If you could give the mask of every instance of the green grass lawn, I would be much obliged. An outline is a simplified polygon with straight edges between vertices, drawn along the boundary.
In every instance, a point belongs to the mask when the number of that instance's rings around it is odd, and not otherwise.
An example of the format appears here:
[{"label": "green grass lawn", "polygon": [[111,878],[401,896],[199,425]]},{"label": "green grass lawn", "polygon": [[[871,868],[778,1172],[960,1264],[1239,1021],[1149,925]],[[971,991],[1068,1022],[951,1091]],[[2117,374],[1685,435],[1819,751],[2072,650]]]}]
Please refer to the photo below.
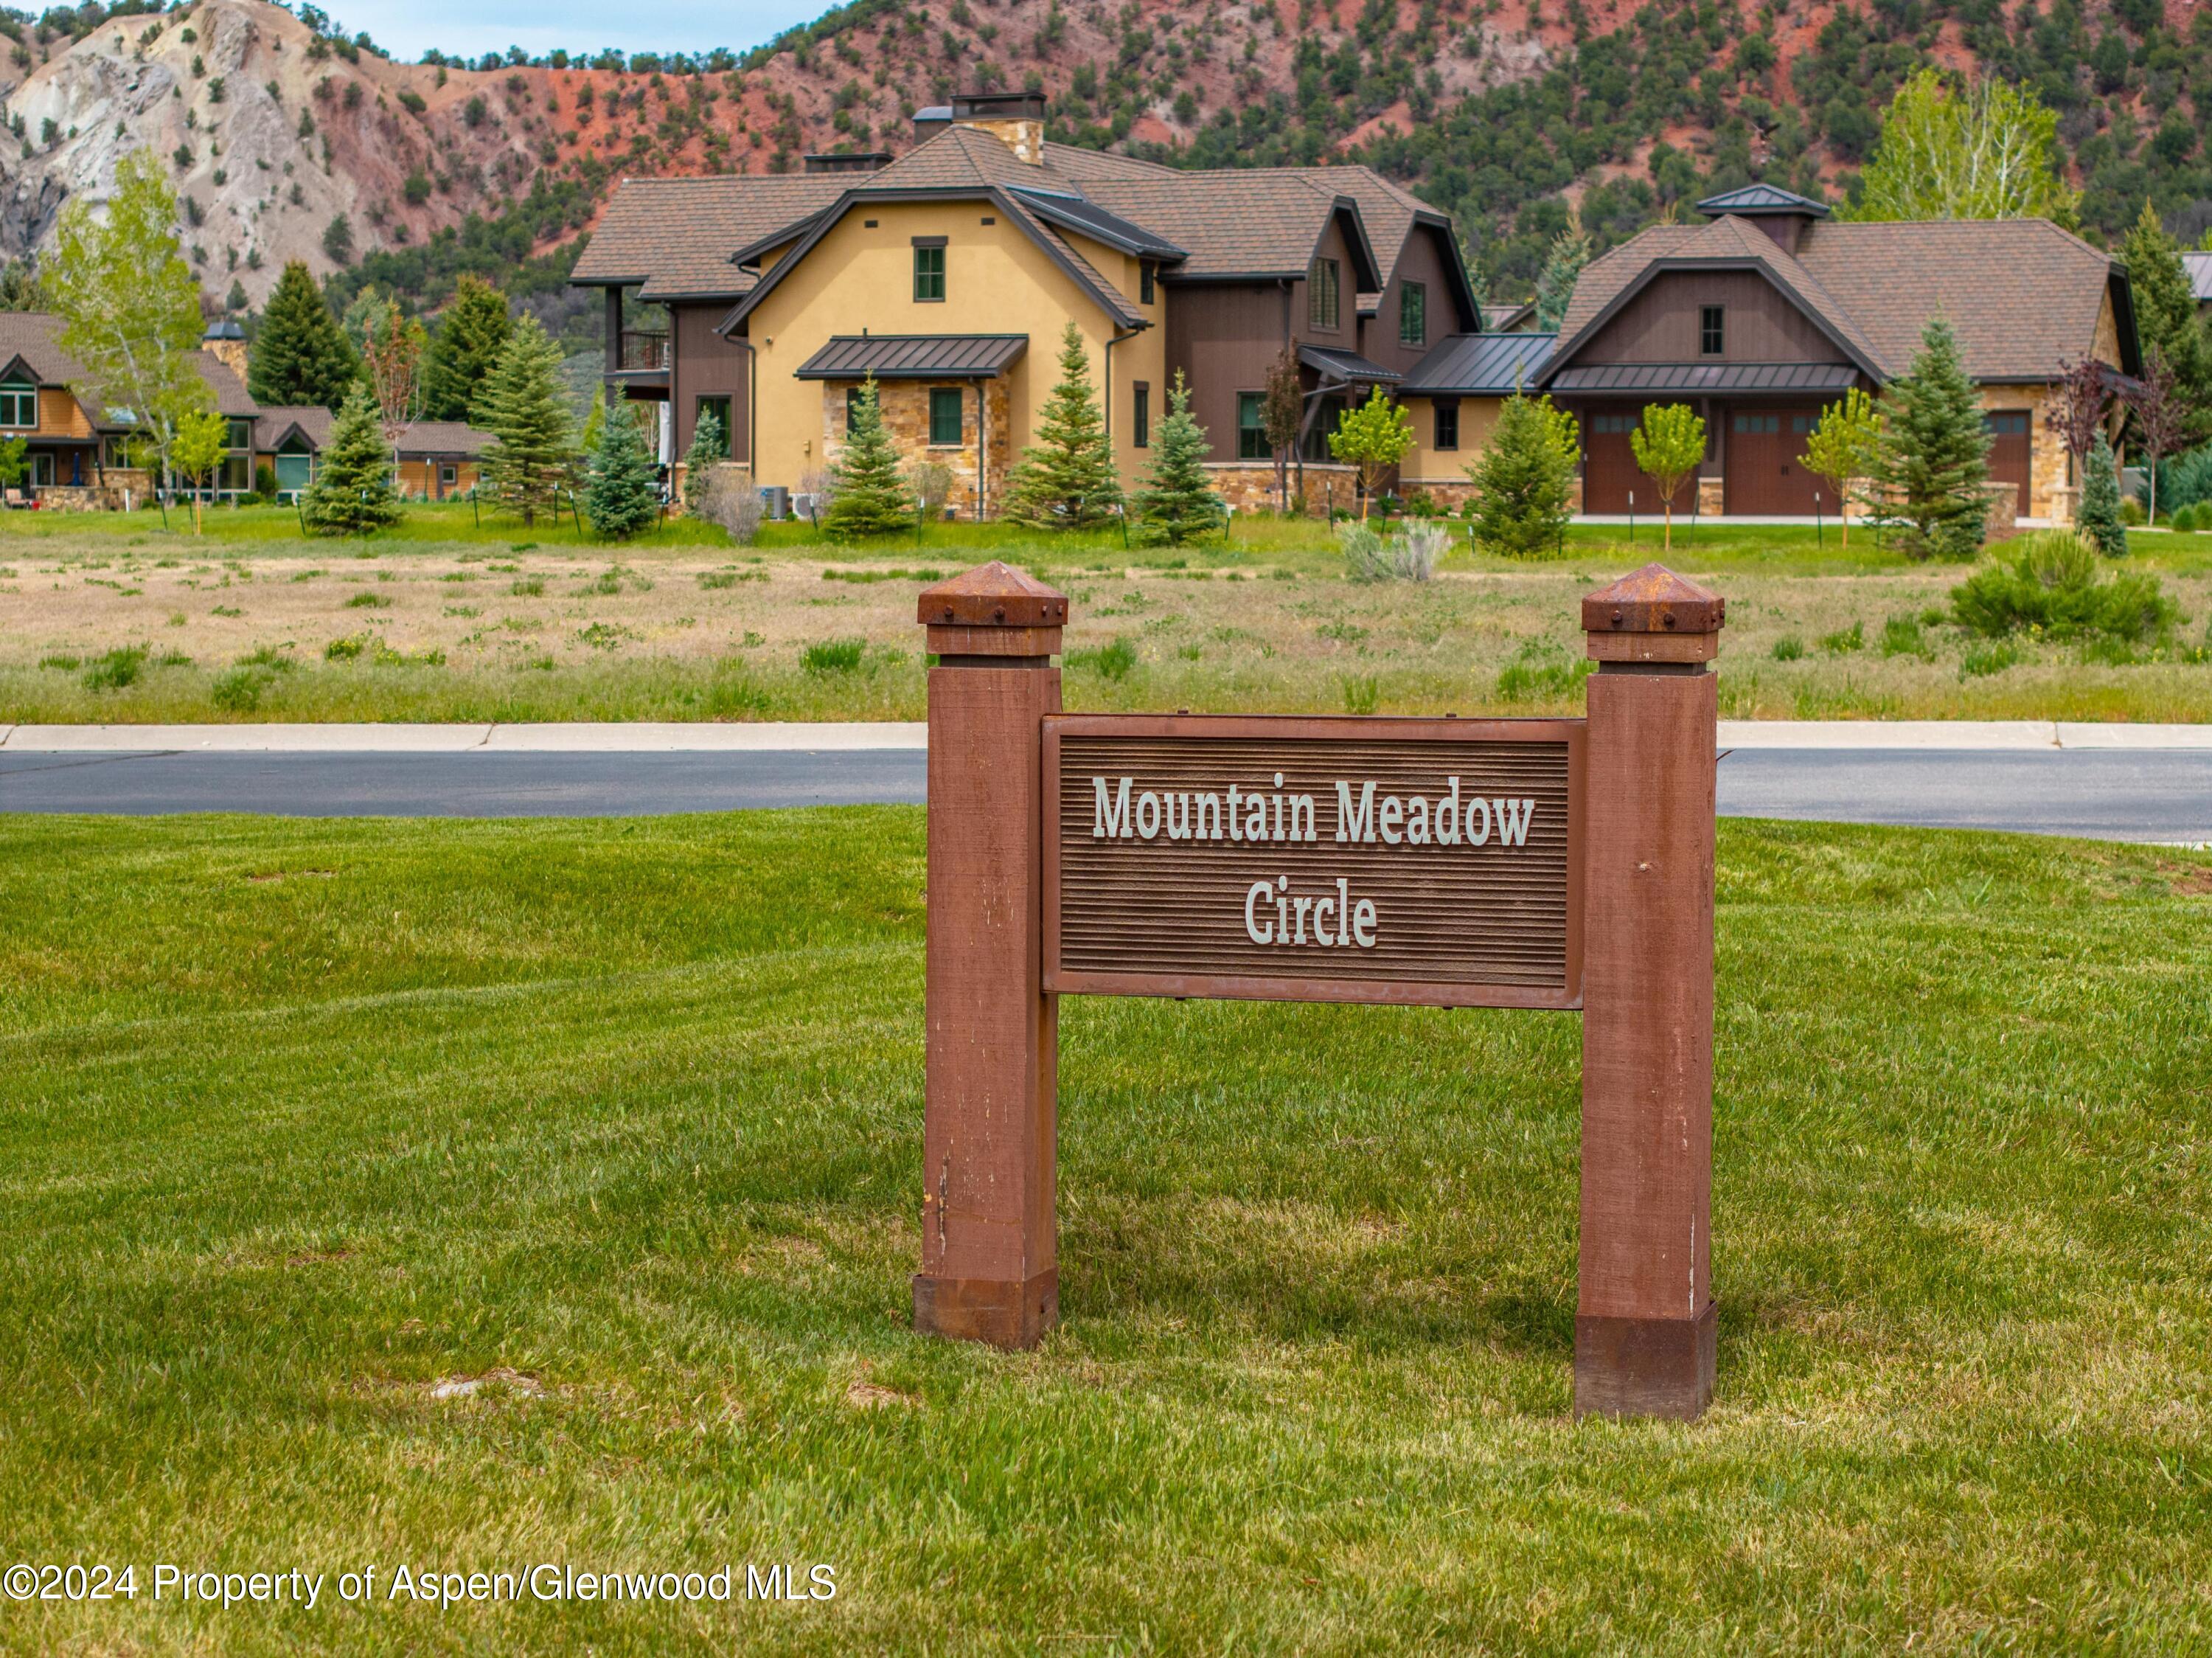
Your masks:
[{"label": "green grass lawn", "polygon": [[[0,1606],[0,1649],[14,1652],[2186,1652],[2212,1645],[2212,857],[2026,838],[1725,822],[1720,841],[1715,1274],[1722,1309],[1718,1399],[1696,1426],[1571,1421],[1578,1025],[1565,1015],[1071,1000],[1061,1021],[1063,1328],[1024,1356],[918,1339],[907,1326],[920,1196],[921,829],[917,812],[889,808],[590,823],[0,819],[1,1480],[9,1559],[312,1570],[834,1563],[834,1602],[677,1611],[623,1605],[242,1608]],[[441,1399],[436,1384],[500,1369],[514,1378]]]}]

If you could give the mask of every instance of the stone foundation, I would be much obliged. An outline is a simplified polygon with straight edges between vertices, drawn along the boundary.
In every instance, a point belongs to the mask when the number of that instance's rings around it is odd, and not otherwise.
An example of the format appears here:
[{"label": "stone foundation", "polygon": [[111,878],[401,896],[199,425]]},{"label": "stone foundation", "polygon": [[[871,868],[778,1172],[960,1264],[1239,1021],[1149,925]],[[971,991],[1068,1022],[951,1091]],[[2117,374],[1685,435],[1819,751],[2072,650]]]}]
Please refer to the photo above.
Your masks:
[{"label": "stone foundation", "polygon": [[1696,511],[1699,517],[1719,517],[1724,515],[1725,487],[1725,476],[1717,473],[1711,475],[1701,475],[1696,479],[1697,491]]},{"label": "stone foundation", "polygon": [[1441,513],[1457,514],[1477,493],[1474,482],[1462,474],[1450,478],[1433,480],[1402,479],[1398,492],[1401,499],[1409,502],[1418,494],[1425,494]]},{"label": "stone foundation", "polygon": [[[1000,380],[961,383],[963,436],[958,445],[934,445],[929,442],[929,384],[917,381],[878,382],[878,404],[885,430],[908,469],[924,461],[950,468],[954,480],[946,503],[963,519],[997,515],[1003,503],[1006,477],[1015,460],[1006,388]],[[835,465],[845,448],[847,395],[857,382],[823,382],[823,453],[825,465]],[[988,423],[979,455],[976,386],[981,386]]]},{"label": "stone foundation", "polygon": [[[1285,504],[1277,487],[1277,472],[1273,461],[1211,461],[1204,464],[1211,485],[1239,513],[1280,511]],[[1293,463],[1285,472],[1291,498],[1297,502],[1303,472],[1303,511],[1319,516],[1334,507],[1340,511],[1357,511],[1358,503],[1357,469],[1343,464],[1308,462],[1302,469]]]}]

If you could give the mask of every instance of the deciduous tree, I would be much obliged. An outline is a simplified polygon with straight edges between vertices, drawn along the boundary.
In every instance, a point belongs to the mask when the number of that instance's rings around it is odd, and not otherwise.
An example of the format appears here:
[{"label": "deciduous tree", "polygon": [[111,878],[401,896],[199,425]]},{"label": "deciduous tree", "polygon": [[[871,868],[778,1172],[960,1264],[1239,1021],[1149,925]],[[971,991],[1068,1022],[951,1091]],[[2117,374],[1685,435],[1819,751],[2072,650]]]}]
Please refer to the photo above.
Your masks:
[{"label": "deciduous tree", "polygon": [[1706,436],[1705,421],[1687,405],[1647,405],[1642,411],[1638,426],[1630,433],[1631,449],[1639,470],[1652,479],[1658,490],[1665,518],[1664,547],[1671,552],[1671,522],[1674,497],[1686,479],[1694,472],[1705,453]]},{"label": "deciduous tree", "polygon": [[1798,458],[1800,466],[1830,483],[1842,521],[1843,546],[1848,551],[1849,499],[1853,485],[1869,476],[1880,442],[1881,419],[1872,399],[1863,389],[1854,387],[1838,401],[1826,407],[1808,438],[1806,452]]},{"label": "deciduous tree", "polygon": [[1899,89],[1890,105],[1875,153],[1864,170],[1863,196],[1843,216],[1866,221],[2047,217],[2070,227],[2075,221],[2078,194],[2063,179],[2055,113],[2029,91],[1993,76],[1957,76],[1930,68],[1915,72]]},{"label": "deciduous tree", "polygon": [[1336,460],[1355,466],[1361,487],[1360,522],[1365,522],[1370,503],[1385,477],[1413,447],[1414,437],[1410,414],[1378,385],[1373,387],[1366,402],[1342,412],[1337,430],[1328,436],[1331,452]]},{"label": "deciduous tree", "polygon": [[191,488],[195,534],[204,533],[201,492],[224,460],[227,452],[228,421],[219,413],[210,409],[189,411],[181,417],[169,459],[170,466]]},{"label": "deciduous tree", "polygon": [[379,409],[380,424],[396,469],[398,444],[407,425],[416,418],[419,406],[419,369],[425,342],[420,324],[403,314],[396,300],[386,297],[380,310],[363,319],[361,350],[364,375]]},{"label": "deciduous tree", "polygon": [[2136,385],[2125,394],[2131,421],[2148,465],[2148,516],[2156,521],[2160,472],[2165,458],[2186,444],[2184,424],[2185,405],[2160,348],[2152,344],[2145,349],[2142,373]]},{"label": "deciduous tree", "polygon": [[1304,402],[1299,363],[1294,350],[1286,345],[1267,369],[1261,413],[1263,436],[1276,464],[1277,501],[1287,513],[1289,503],[1288,466],[1300,438],[1304,413]]}]

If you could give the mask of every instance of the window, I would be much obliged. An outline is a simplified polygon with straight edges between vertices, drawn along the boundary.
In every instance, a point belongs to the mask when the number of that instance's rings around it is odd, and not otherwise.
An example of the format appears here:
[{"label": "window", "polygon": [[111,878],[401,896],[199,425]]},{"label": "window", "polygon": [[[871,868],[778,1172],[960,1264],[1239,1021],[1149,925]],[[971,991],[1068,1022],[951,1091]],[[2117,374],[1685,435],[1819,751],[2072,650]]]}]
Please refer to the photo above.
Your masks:
[{"label": "window", "polygon": [[1724,351],[1724,309],[1719,306],[1700,307],[1700,354],[1705,356],[1720,356]]},{"label": "window", "polygon": [[37,393],[35,387],[16,383],[10,383],[0,386],[0,427],[33,429],[38,425]]},{"label": "window", "polygon": [[1634,430],[1638,424],[1638,417],[1632,415],[1614,413],[1595,415],[1590,421],[1590,429],[1594,433],[1622,435]]},{"label": "window", "polygon": [[914,297],[916,302],[942,302],[945,297],[945,246],[944,238],[917,239],[914,246]]},{"label": "window", "polygon": [[1781,417],[1771,414],[1736,414],[1732,418],[1732,430],[1738,434],[1751,435],[1778,435],[1781,430]]},{"label": "window", "polygon": [[853,432],[862,399],[862,388],[859,387],[848,387],[846,395],[845,425],[846,433],[849,436]]},{"label": "window", "polygon": [[1419,346],[1425,341],[1425,286],[1420,283],[1407,282],[1401,287],[1398,337],[1402,344]]},{"label": "window", "polygon": [[1263,418],[1264,394],[1260,392],[1239,393],[1237,399],[1237,455],[1240,460],[1268,459],[1272,452],[1267,442]]},{"label": "window", "polygon": [[1333,331],[1339,327],[1340,302],[1339,262],[1332,259],[1316,258],[1311,265],[1309,276],[1310,305],[1310,324],[1314,327]]},{"label": "window", "polygon": [[959,387],[933,387],[929,393],[930,444],[938,447],[957,447],[963,440],[963,393]]},{"label": "window", "polygon": [[225,458],[216,475],[216,487],[222,492],[244,493],[252,488],[251,465],[249,455],[242,454],[232,454]]},{"label": "window", "polygon": [[1156,285],[1155,267],[1148,263],[1140,263],[1139,283],[1140,289],[1140,302],[1148,306],[1156,303]]},{"label": "window", "polygon": [[457,485],[458,477],[458,466],[453,464],[441,464],[439,468],[439,479],[441,488],[450,488]]},{"label": "window", "polygon": [[1984,418],[1984,429],[1993,436],[2019,436],[2026,435],[2029,429],[2029,416],[2025,412],[2001,412],[1986,414]]},{"label": "window", "polygon": [[1346,397],[1332,393],[1321,399],[1317,413],[1308,432],[1304,456],[1307,460],[1320,463],[1331,462],[1334,458],[1328,442],[1329,435],[1337,431],[1340,421],[1347,406]]},{"label": "window", "polygon": [[1815,424],[1815,417],[1799,413],[1790,418],[1791,434],[1808,437]]},{"label": "window", "polygon": [[252,448],[252,420],[248,418],[229,418],[227,422],[226,448],[232,450],[246,450]]},{"label": "window", "polygon": [[1144,382],[1137,382],[1133,389],[1133,446],[1140,448],[1148,447],[1150,419],[1149,408],[1149,385]]},{"label": "window", "polygon": [[720,453],[724,459],[731,458],[734,452],[734,430],[732,420],[732,399],[728,396],[700,396],[695,404],[695,430],[711,416],[719,424],[722,440]]},{"label": "window", "polygon": [[1455,450],[1458,447],[1459,405],[1456,399],[1437,399],[1434,405],[1433,427],[1433,448],[1440,451]]}]

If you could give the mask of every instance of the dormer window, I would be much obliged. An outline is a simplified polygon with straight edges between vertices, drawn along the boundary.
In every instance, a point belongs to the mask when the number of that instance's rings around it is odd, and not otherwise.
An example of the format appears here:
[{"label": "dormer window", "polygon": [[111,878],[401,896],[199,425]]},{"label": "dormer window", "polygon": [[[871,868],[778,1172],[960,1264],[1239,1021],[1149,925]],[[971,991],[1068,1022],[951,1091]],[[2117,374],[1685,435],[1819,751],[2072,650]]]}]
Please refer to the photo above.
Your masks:
[{"label": "dormer window", "polygon": [[16,382],[0,384],[0,428],[34,429],[38,425],[37,391],[34,386]]},{"label": "dormer window", "polygon": [[1338,330],[1340,310],[1340,263],[1334,259],[1316,258],[1311,264],[1309,275],[1310,325],[1315,328],[1330,331]]},{"label": "dormer window", "polygon": [[1724,308],[1718,306],[1704,306],[1699,308],[1700,356],[1717,357],[1723,355],[1725,348]]}]

